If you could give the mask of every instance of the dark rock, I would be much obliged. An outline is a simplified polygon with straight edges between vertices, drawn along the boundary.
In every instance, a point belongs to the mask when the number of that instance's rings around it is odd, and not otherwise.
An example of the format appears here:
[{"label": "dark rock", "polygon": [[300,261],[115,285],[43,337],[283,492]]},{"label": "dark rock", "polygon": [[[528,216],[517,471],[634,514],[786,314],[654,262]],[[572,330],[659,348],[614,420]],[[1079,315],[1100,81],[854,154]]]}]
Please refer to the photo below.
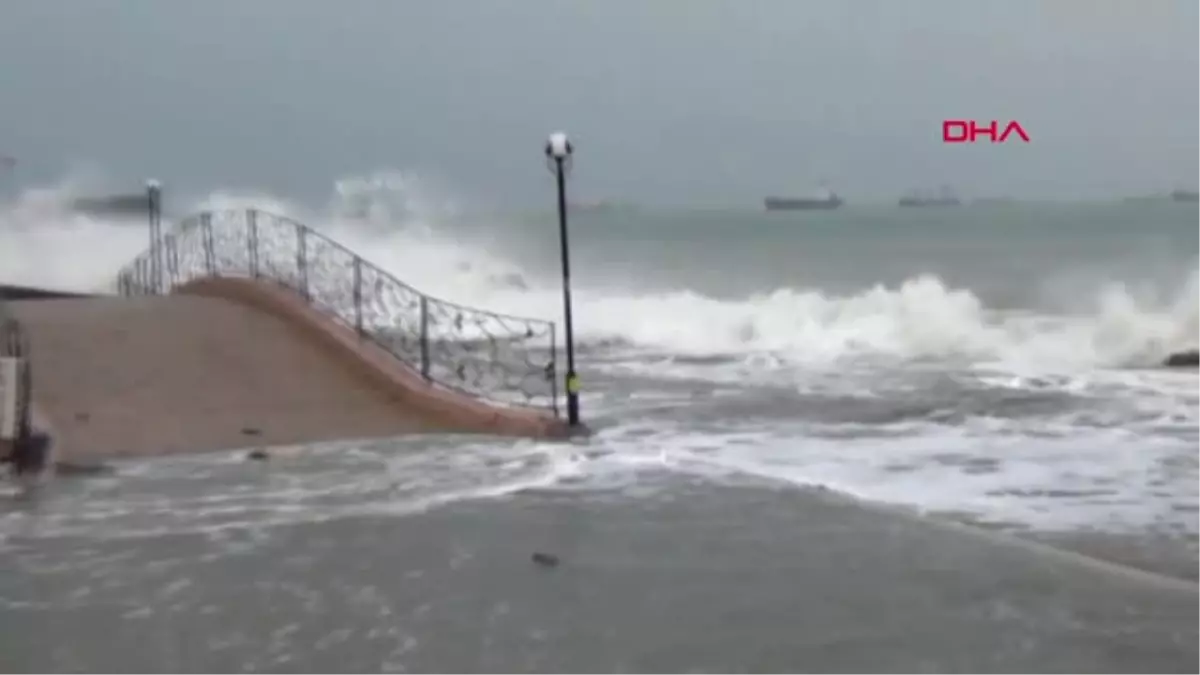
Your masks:
[{"label": "dark rock", "polygon": [[52,445],[52,440],[49,435],[41,432],[35,432],[14,444],[11,459],[13,467],[13,472],[17,475],[26,475],[39,474],[45,469]]},{"label": "dark rock", "polygon": [[269,459],[269,455],[266,450],[258,449],[250,451],[247,455],[247,459],[255,461],[265,461]]},{"label": "dark rock", "polygon": [[1167,367],[1195,367],[1200,366],[1200,350],[1194,349],[1172,353],[1163,361],[1163,365]]},{"label": "dark rock", "polygon": [[90,294],[77,293],[33,287],[4,284],[0,284],[0,299],[7,300],[27,300],[60,299],[94,297]]},{"label": "dark rock", "polygon": [[241,434],[249,436],[260,436],[262,433],[260,429],[252,427],[245,427],[241,429]]},{"label": "dark rock", "polygon": [[531,557],[532,561],[537,564],[546,567],[555,567],[559,564],[560,560],[557,555],[541,552],[534,552]]}]

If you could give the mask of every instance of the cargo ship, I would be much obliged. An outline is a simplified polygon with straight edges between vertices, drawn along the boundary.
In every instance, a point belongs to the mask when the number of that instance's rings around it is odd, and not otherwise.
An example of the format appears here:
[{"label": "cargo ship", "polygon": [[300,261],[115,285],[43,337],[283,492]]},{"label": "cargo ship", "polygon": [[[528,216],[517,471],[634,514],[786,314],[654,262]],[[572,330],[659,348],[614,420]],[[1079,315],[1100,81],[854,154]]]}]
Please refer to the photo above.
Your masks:
[{"label": "cargo ship", "polygon": [[789,197],[769,196],[764,199],[764,204],[767,211],[814,210],[827,210],[836,209],[843,205],[844,201],[834,192],[825,187],[821,187],[816,195],[809,197]]},{"label": "cargo ship", "polygon": [[1171,192],[1171,200],[1178,202],[1197,202],[1200,195],[1197,191],[1179,189]]},{"label": "cargo ship", "polygon": [[71,205],[72,210],[83,214],[95,216],[137,216],[149,213],[149,202],[147,194],[127,194],[101,197],[86,197],[74,199]]}]

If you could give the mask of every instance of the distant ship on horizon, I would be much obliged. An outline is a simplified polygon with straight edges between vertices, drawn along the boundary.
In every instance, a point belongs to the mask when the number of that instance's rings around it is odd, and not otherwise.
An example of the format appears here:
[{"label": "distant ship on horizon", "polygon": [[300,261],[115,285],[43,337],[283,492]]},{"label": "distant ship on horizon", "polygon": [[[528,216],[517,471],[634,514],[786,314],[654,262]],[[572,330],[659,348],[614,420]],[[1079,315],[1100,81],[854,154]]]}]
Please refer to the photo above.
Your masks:
[{"label": "distant ship on horizon", "polygon": [[150,206],[148,196],[144,194],[118,194],[100,197],[82,197],[74,199],[71,203],[72,210],[85,215],[127,217],[137,216],[148,214]]},{"label": "distant ship on horizon", "polygon": [[930,193],[915,190],[902,197],[898,201],[898,207],[941,207],[960,206],[963,201],[948,187],[944,185],[936,195]]},{"label": "distant ship on horizon", "polygon": [[817,195],[810,197],[790,197],[770,196],[764,197],[764,205],[767,211],[812,210],[830,210],[840,208],[844,203],[841,197],[823,185],[818,191]]},{"label": "distant ship on horizon", "polygon": [[1180,202],[1195,202],[1200,201],[1200,193],[1193,190],[1185,190],[1179,189],[1171,192],[1170,196],[1173,201]]}]

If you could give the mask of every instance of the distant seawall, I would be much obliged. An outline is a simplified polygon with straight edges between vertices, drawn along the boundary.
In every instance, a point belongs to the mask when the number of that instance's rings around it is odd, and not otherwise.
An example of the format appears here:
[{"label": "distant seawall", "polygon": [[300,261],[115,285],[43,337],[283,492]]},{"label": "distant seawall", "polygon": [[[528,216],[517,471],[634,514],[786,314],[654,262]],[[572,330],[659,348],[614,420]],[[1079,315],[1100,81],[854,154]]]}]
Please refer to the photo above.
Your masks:
[{"label": "distant seawall", "polygon": [[0,284],[0,300],[29,300],[96,297],[92,294],[16,285]]}]

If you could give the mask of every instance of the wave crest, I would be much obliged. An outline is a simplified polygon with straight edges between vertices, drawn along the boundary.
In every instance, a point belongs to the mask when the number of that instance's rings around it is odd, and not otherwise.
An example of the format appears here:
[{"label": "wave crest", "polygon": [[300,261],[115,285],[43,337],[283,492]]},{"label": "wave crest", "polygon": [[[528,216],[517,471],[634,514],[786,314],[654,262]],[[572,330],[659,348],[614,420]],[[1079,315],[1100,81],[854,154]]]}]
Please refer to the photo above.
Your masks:
[{"label": "wave crest", "polygon": [[[1200,321],[1196,266],[1181,288],[1146,287],[1137,280],[1114,280],[1075,294],[1064,311],[998,310],[987,307],[970,288],[951,288],[935,275],[918,275],[894,286],[874,285],[852,294],[828,294],[819,289],[782,288],[736,300],[721,300],[690,291],[631,294],[583,288],[577,292],[577,332],[582,343],[603,351],[636,351],[691,358],[727,357],[765,366],[831,364],[850,358],[998,360],[1032,366],[1135,366],[1156,364],[1169,351],[1197,346]],[[455,225],[462,212],[447,194],[412,172],[382,171],[338,181],[328,204],[315,209],[255,191],[219,191],[200,199],[193,210],[253,207],[290,216],[323,231],[423,291],[461,303],[559,321],[562,301],[557,279],[541,279],[495,253],[493,248]],[[3,281],[87,291],[105,288],[120,267],[146,247],[145,231],[138,222],[108,220],[71,211],[69,204],[82,193],[78,180],[66,180],[60,186],[26,190],[0,209],[0,265]]]}]

